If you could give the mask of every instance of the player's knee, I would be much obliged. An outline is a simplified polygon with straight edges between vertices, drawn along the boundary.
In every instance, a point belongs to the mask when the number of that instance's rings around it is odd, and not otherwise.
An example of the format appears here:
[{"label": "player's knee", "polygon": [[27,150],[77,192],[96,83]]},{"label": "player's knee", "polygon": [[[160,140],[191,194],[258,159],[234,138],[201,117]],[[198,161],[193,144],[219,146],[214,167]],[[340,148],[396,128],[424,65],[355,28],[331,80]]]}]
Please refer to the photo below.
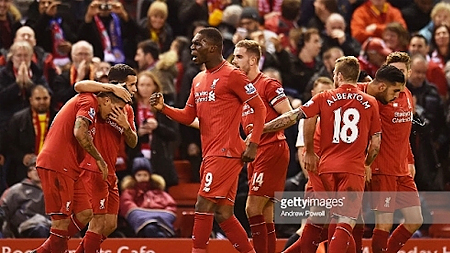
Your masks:
[{"label": "player's knee", "polygon": [[91,221],[94,215],[92,209],[87,209],[85,210],[84,210],[75,214],[76,217],[78,221],[79,221],[83,224],[86,224],[90,222],[88,221]]},{"label": "player's knee", "polygon": [[219,209],[215,211],[215,220],[219,223],[221,223],[225,221],[233,216],[233,212],[229,210],[221,210]]},{"label": "player's knee", "polygon": [[375,227],[376,229],[388,232],[391,230],[392,226],[392,224],[376,224]]},{"label": "player's knee", "polygon": [[246,210],[247,217],[252,217],[258,215],[262,215],[262,210],[258,210],[260,209],[253,205],[247,205],[245,210]]},{"label": "player's knee", "polygon": [[117,222],[106,222],[105,225],[104,229],[104,233],[107,237],[109,235],[116,230],[117,226]]}]

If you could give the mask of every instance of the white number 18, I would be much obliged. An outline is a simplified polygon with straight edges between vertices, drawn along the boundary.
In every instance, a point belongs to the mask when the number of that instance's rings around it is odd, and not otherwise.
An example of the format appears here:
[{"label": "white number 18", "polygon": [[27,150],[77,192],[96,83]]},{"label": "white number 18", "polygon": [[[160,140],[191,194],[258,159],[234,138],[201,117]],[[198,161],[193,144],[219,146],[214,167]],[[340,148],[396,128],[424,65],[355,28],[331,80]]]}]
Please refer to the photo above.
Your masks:
[{"label": "white number 18", "polygon": [[[354,108],[350,108],[344,111],[341,117],[342,108],[334,110],[334,130],[332,143],[339,143],[341,139],[345,143],[353,143],[357,139],[359,130],[357,126],[360,119],[360,115],[358,110]],[[344,123],[341,129],[341,121]],[[348,133],[350,129],[350,136]]]}]

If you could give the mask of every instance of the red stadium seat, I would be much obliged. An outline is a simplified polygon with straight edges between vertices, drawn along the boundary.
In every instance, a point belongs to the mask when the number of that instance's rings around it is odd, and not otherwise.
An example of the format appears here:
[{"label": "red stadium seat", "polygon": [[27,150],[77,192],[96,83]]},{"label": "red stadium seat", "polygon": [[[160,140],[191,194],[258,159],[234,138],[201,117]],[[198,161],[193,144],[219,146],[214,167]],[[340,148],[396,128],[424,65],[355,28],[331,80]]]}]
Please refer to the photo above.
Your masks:
[{"label": "red stadium seat", "polygon": [[179,182],[180,184],[185,183],[191,183],[192,173],[191,165],[189,161],[187,160],[175,160],[174,163],[176,171],[178,176]]},{"label": "red stadium seat", "polygon": [[190,238],[192,235],[193,228],[194,224],[194,220],[195,212],[193,211],[183,211],[182,214],[179,230],[180,230],[180,237],[185,238]]},{"label": "red stadium seat", "polygon": [[429,233],[430,237],[435,238],[450,238],[450,224],[442,224],[441,225],[442,221],[448,220],[450,216],[450,211],[443,209],[437,209],[432,211],[433,222],[433,226],[432,224],[429,229]]}]

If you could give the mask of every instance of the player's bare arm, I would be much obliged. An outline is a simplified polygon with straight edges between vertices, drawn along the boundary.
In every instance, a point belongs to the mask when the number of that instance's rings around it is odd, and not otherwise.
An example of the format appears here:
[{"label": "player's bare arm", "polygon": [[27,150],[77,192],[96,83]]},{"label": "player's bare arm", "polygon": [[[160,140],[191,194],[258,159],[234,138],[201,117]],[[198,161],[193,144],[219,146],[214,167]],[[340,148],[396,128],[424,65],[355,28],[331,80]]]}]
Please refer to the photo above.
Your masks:
[{"label": "player's bare arm", "polygon": [[127,113],[126,112],[124,108],[120,108],[116,106],[113,106],[112,111],[109,117],[110,119],[116,123],[122,128],[124,129],[123,136],[124,134],[126,144],[130,147],[133,148],[137,145],[138,139],[137,132],[133,131],[128,121]]},{"label": "player's bare arm", "polygon": [[268,122],[264,125],[263,133],[273,132],[285,129],[295,124],[299,119],[303,117],[303,113],[299,107],[295,109],[285,113],[274,119]]},{"label": "player's bare arm", "polygon": [[74,135],[81,147],[95,159],[99,168],[103,175],[103,179],[105,180],[108,172],[107,165],[103,158],[96,148],[93,143],[93,139],[89,131],[89,127],[90,121],[83,117],[77,117],[75,123],[74,130]]},{"label": "player's bare arm", "polygon": [[243,162],[252,162],[256,157],[258,144],[257,144],[253,142],[249,142],[246,149],[242,155],[241,159],[242,159]]},{"label": "player's bare arm", "polygon": [[129,103],[132,101],[132,96],[124,86],[125,84],[126,83],[117,85],[116,84],[102,83],[90,80],[83,80],[74,84],[74,87],[75,91],[79,93],[84,92],[90,93],[107,92],[112,92],[117,96],[121,98],[126,102]]},{"label": "player's bare arm", "polygon": [[366,182],[370,182],[371,180],[372,175],[370,166],[372,164],[379,152],[381,143],[381,133],[376,133],[371,138],[369,146],[364,165],[365,167],[365,174]]},{"label": "player's bare arm", "polygon": [[155,109],[159,111],[163,110],[164,106],[164,101],[163,94],[161,93],[153,93],[150,98],[150,105],[155,108]]},{"label": "player's bare arm", "polygon": [[315,152],[314,149],[314,135],[316,128],[317,120],[318,116],[313,117],[308,119],[305,119],[303,129],[305,148],[305,155],[304,159],[305,163],[305,169],[310,172],[317,173],[317,165],[319,158]]}]

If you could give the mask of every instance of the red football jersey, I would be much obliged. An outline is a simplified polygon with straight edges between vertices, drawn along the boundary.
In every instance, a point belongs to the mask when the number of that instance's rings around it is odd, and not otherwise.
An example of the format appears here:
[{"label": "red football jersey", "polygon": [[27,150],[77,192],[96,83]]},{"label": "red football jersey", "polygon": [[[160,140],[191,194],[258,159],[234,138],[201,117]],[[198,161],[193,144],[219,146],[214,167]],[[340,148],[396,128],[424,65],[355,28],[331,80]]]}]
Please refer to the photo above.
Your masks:
[{"label": "red football jersey", "polygon": [[63,106],[54,119],[44,142],[42,150],[39,154],[37,160],[37,167],[43,168],[63,173],[75,179],[76,179],[81,171],[79,166],[86,154],[84,150],[79,144],[73,133],[74,129],[75,121],[77,117],[84,117],[90,121],[89,130],[91,135],[95,136],[95,129],[96,115],[98,108],[98,103],[95,95],[88,93],[84,93],[75,96],[71,99]]},{"label": "red football jersey", "polygon": [[[266,113],[265,122],[268,122],[275,118],[279,116],[279,113],[273,108],[274,106],[287,98],[285,94],[281,84],[275,79],[269,77],[262,73],[260,73],[252,82],[257,90],[266,108]],[[262,134],[259,146],[272,142],[285,139],[284,132],[283,130],[275,132]],[[244,103],[242,115],[242,125],[245,130],[246,126],[254,122],[253,116],[254,110],[251,106],[246,103]]]},{"label": "red football jersey", "polygon": [[[240,158],[246,145],[239,135],[239,128],[241,117],[243,103],[255,99],[260,99],[255,87],[250,82],[245,74],[224,60],[220,65],[212,69],[201,72],[193,79],[191,91],[189,98],[184,109],[179,109],[168,107],[163,108],[163,113],[177,121],[186,124],[190,124],[197,115],[199,122],[203,157],[216,156]],[[253,135],[252,141],[258,144],[260,140],[260,133]],[[263,119],[254,122],[258,124],[258,130],[262,131]],[[253,130],[256,131],[256,125]],[[261,105],[264,110],[266,109]]]},{"label": "red football jersey", "polygon": [[348,173],[364,175],[364,163],[366,155],[366,149],[371,136],[381,132],[381,123],[379,115],[378,105],[375,98],[364,93],[354,86],[345,84],[336,89],[327,91],[316,95],[301,108],[307,117],[311,117],[315,115],[320,115],[320,127],[321,131],[320,140],[320,148],[321,152],[319,164],[320,169],[320,173]]},{"label": "red football jersey", "polygon": [[[115,175],[115,166],[119,151],[120,147],[124,143],[123,128],[119,126],[113,121],[109,119],[105,120],[98,118],[96,125],[96,137],[94,137],[94,144],[97,149],[104,159],[108,166],[108,175]],[[100,173],[95,159],[91,155],[87,154],[85,158],[82,162],[80,166],[81,168]],[[125,108],[130,126],[133,131],[136,131],[134,120],[134,113],[132,108],[130,105],[126,105]]]},{"label": "red football jersey", "polygon": [[[413,111],[413,100],[411,92],[405,87],[404,91],[400,93],[399,97],[395,100],[385,105],[379,103],[380,119],[381,117],[383,136],[379,153],[371,167],[373,174],[379,174],[399,176],[409,175],[408,162],[408,158],[411,152],[409,140],[412,125]],[[367,91],[367,84],[362,84],[358,86],[365,92]]]}]

